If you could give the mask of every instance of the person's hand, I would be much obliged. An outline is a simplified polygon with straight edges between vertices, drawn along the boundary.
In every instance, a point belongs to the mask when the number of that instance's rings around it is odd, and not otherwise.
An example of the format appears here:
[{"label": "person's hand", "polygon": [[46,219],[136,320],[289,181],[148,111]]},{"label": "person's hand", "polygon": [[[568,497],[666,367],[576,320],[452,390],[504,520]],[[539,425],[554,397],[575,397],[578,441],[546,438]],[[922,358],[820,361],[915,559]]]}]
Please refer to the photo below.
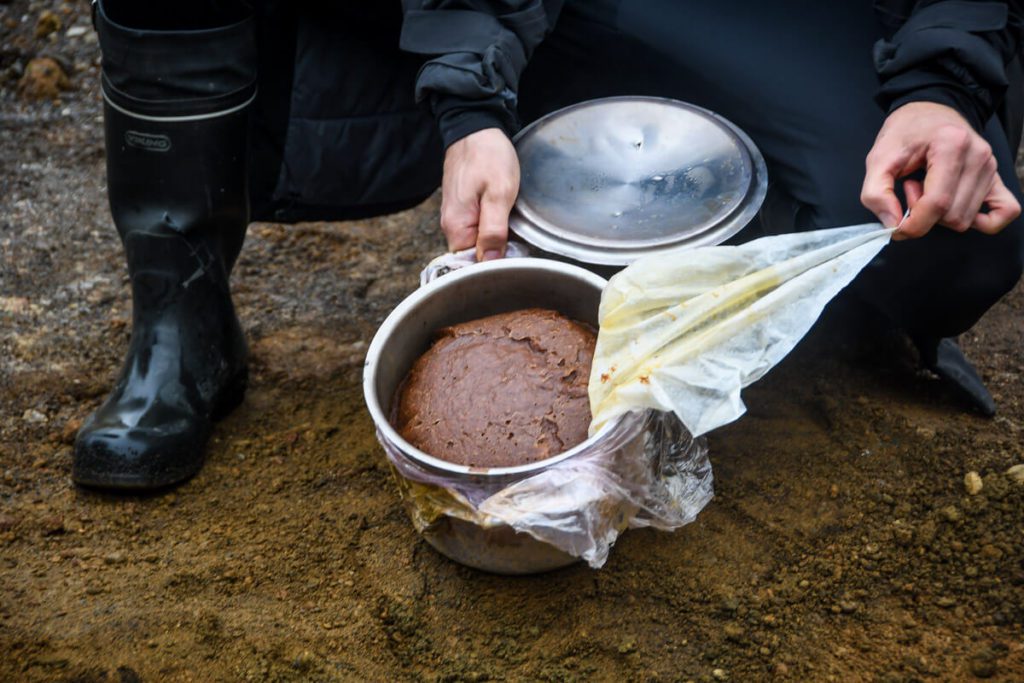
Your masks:
[{"label": "person's hand", "polygon": [[475,132],[453,143],[446,151],[442,183],[441,226],[447,240],[449,249],[455,251],[475,247],[478,262],[503,257],[507,240],[509,215],[518,193],[520,174],[519,164],[515,149],[508,137],[500,128],[490,128]]},{"label": "person's hand", "polygon": [[[893,239],[922,237],[938,222],[961,233],[972,228],[994,235],[1021,214],[1021,206],[997,174],[997,163],[990,146],[957,111],[947,106],[928,102],[915,102],[899,107],[887,117],[866,160],[866,173],[860,200],[887,227],[900,226]],[[924,183],[910,178],[904,181],[903,188],[911,214],[900,224],[903,209],[894,191],[897,180],[920,169],[925,169]],[[981,212],[983,204],[988,206],[988,213]]]}]

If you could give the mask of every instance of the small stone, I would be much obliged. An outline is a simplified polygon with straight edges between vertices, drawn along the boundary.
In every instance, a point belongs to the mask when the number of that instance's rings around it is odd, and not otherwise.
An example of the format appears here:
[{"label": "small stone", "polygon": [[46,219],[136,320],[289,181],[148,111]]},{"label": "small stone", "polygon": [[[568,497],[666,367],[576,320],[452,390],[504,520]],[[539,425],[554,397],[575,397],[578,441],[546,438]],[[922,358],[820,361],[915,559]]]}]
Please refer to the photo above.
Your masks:
[{"label": "small stone", "polygon": [[936,432],[934,429],[927,427],[917,427],[916,432],[917,435],[926,440],[933,440],[936,436]]},{"label": "small stone", "polygon": [[73,26],[68,29],[65,34],[67,38],[76,38],[81,36],[85,34],[88,30],[87,26],[76,25],[78,26]]},{"label": "small stone", "polygon": [[989,544],[984,544],[981,549],[981,555],[987,558],[999,560],[1003,555],[1003,551],[995,545]]},{"label": "small stone", "polygon": [[1010,477],[1014,481],[1019,484],[1024,484],[1024,464],[1017,464],[1006,470],[1006,475]]},{"label": "small stone", "polygon": [[993,677],[996,673],[997,669],[997,663],[995,658],[991,653],[986,651],[971,658],[969,666],[971,672],[975,677],[985,679]]},{"label": "small stone", "polygon": [[57,61],[49,57],[38,57],[31,60],[26,67],[24,73],[18,83],[18,91],[21,96],[28,99],[56,99],[59,95],[60,91],[70,89],[70,82],[65,72]]},{"label": "small stone", "polygon": [[83,421],[78,418],[71,418],[65,424],[61,436],[61,443],[68,445],[74,444],[77,434],[81,427]]},{"label": "small stone", "polygon": [[114,551],[104,556],[103,560],[105,564],[112,565],[121,564],[125,562],[125,556],[123,552],[119,551]]},{"label": "small stone", "polygon": [[46,10],[40,14],[36,25],[35,34],[35,38],[44,38],[57,31],[61,28],[62,23],[60,18],[54,11]]},{"label": "small stone", "polygon": [[85,588],[86,594],[91,595],[97,595],[103,593],[103,586],[96,584],[91,584]]},{"label": "small stone", "polygon": [[961,519],[961,513],[955,506],[950,505],[943,508],[941,512],[943,518],[950,523],[955,523]]},{"label": "small stone", "polygon": [[712,671],[712,676],[717,680],[726,680],[728,675],[724,669],[717,668]]},{"label": "small stone", "polygon": [[964,484],[967,494],[973,496],[981,492],[983,485],[983,481],[980,475],[975,471],[969,471],[964,478]]},{"label": "small stone", "polygon": [[806,579],[802,579],[798,584],[800,588],[807,588],[810,586],[810,582]]},{"label": "small stone", "polygon": [[292,663],[292,667],[297,670],[305,672],[313,668],[316,663],[316,655],[306,649],[296,656]]},{"label": "small stone", "polygon": [[34,424],[46,423],[48,419],[46,415],[40,411],[35,409],[26,409],[22,415],[22,419],[26,422]]},{"label": "small stone", "polygon": [[955,598],[947,596],[943,596],[936,599],[936,604],[940,607],[945,608],[949,608],[953,607],[957,604],[957,600]]},{"label": "small stone", "polygon": [[634,638],[630,637],[621,642],[618,648],[619,654],[628,654],[636,650],[636,642]]},{"label": "small stone", "polygon": [[725,625],[723,631],[727,639],[735,641],[738,641],[742,639],[744,632],[742,627],[737,624],[730,623]]},{"label": "small stone", "polygon": [[14,516],[3,514],[5,515],[0,515],[0,533],[11,531],[17,526],[18,522],[17,518],[13,517]]},{"label": "small stone", "polygon": [[851,614],[857,612],[859,608],[859,604],[855,601],[841,601],[839,605],[841,612],[845,614]]},{"label": "small stone", "polygon": [[63,534],[65,531],[64,521],[60,516],[52,515],[43,519],[42,522],[43,536],[49,536]]},{"label": "small stone", "polygon": [[834,499],[838,497],[839,493],[839,488],[837,484],[832,484],[829,489],[829,494],[830,498]]},{"label": "small stone", "polygon": [[115,669],[118,676],[118,683],[141,683],[142,680],[139,674],[134,670],[129,667],[122,666]]}]

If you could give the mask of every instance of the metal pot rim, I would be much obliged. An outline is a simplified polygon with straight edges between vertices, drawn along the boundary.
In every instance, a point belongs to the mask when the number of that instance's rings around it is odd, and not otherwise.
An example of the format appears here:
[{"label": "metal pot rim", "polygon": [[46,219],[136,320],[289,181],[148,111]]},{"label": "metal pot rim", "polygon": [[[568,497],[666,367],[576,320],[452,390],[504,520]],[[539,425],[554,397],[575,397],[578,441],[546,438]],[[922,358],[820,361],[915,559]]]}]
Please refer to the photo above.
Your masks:
[{"label": "metal pot rim", "polygon": [[403,322],[422,302],[464,280],[483,277],[495,271],[519,269],[543,272],[558,272],[585,280],[601,290],[608,283],[604,278],[578,266],[542,258],[514,258],[476,264],[447,274],[419,288],[404,299],[387,317],[376,332],[368,349],[364,363],[363,380],[364,399],[376,427],[386,438],[419,464],[432,470],[454,475],[497,477],[528,474],[539,471],[578,455],[623,426],[644,421],[635,414],[626,414],[605,425],[599,432],[571,449],[541,461],[510,467],[475,467],[457,464],[429,455],[406,441],[391,424],[376,387],[376,375],[381,352],[388,339],[400,330]]}]

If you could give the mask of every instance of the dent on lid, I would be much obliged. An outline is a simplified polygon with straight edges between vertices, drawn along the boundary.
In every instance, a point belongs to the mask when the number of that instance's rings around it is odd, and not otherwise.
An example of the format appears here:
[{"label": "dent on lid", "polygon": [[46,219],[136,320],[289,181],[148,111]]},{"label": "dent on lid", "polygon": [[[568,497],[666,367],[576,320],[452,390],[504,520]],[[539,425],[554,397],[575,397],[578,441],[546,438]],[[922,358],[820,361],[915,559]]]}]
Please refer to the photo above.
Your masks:
[{"label": "dent on lid", "polygon": [[[523,175],[512,228],[524,239],[548,251],[594,263],[625,263],[652,250],[675,247],[706,235],[713,244],[735,233],[729,221],[747,223],[752,198],[766,181],[760,154],[739,129],[708,111],[678,101],[655,98],[625,97],[600,99],[572,106],[544,117],[522,131],[515,141]],[[763,195],[753,198],[759,207]]]}]

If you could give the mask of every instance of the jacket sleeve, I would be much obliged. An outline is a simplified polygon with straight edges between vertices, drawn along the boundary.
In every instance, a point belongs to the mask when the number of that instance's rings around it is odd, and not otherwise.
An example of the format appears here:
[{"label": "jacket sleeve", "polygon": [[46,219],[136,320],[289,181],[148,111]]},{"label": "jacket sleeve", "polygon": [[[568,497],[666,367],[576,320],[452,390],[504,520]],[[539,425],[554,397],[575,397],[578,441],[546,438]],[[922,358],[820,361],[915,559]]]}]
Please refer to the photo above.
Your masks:
[{"label": "jacket sleeve", "polygon": [[561,6],[561,0],[404,0],[405,11],[400,45],[403,50],[432,57],[420,68],[416,83],[416,100],[428,103],[438,123],[445,147],[473,132],[490,127],[500,127],[510,136],[518,130],[517,95],[520,76],[534,50],[552,28]]},{"label": "jacket sleeve", "polygon": [[920,0],[916,2],[904,2],[906,15],[900,16],[899,3],[876,3],[883,24],[899,25],[898,30],[875,44],[874,62],[881,81],[878,102],[889,112],[909,102],[928,101],[948,105],[962,113],[975,129],[980,130],[999,106],[1008,85],[1006,66],[1021,49],[1021,36],[1024,23],[1024,0],[993,2],[962,0]]}]

